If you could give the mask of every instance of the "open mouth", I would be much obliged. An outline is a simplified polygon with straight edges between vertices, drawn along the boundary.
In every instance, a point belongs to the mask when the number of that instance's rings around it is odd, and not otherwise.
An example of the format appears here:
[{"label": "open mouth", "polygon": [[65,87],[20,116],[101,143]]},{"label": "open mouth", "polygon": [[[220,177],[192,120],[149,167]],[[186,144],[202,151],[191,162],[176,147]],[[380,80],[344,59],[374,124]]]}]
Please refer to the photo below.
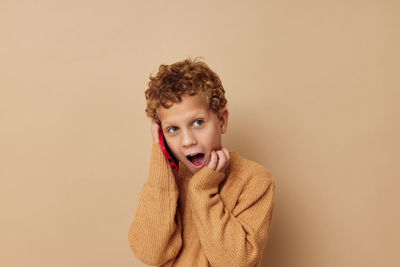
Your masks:
[{"label": "open mouth", "polygon": [[191,162],[194,167],[202,167],[203,163],[204,165],[205,158],[205,154],[203,153],[200,153],[196,154],[187,156],[187,159]]}]

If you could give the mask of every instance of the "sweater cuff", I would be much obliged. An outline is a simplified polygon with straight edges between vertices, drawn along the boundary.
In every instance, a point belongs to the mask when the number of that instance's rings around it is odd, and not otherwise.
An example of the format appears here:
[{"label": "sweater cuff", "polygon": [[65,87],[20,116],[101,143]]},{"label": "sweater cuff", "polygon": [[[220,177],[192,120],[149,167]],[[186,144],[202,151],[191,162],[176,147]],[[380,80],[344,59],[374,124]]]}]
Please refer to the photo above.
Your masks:
[{"label": "sweater cuff", "polygon": [[190,183],[191,187],[195,189],[204,190],[211,189],[219,186],[220,182],[221,183],[225,176],[225,174],[211,169],[208,167],[204,167],[192,176]]},{"label": "sweater cuff", "polygon": [[156,143],[153,143],[152,148],[150,163],[149,177],[146,184],[151,187],[170,189],[177,189],[175,178],[172,169],[168,163],[162,151],[160,144]]}]

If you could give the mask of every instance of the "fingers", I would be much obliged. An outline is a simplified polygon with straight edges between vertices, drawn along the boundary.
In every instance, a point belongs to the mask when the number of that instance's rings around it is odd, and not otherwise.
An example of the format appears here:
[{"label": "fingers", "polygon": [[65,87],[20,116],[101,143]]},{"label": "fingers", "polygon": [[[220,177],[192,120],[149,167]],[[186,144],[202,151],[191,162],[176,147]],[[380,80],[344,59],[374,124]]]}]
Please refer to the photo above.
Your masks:
[{"label": "fingers", "polygon": [[224,153],[229,163],[230,159],[230,154],[228,149],[224,147],[221,148],[221,149]]},{"label": "fingers", "polygon": [[227,162],[227,159],[225,153],[221,150],[217,150],[219,151],[216,151],[218,158],[218,163],[216,169],[218,171],[219,171],[223,170]]},{"label": "fingers", "polygon": [[210,159],[208,166],[210,169],[215,170],[217,166],[218,162],[218,159],[217,154],[214,150],[211,152]]},{"label": "fingers", "polygon": [[224,172],[228,166],[230,161],[230,155],[228,149],[227,149],[223,147],[221,149],[216,151],[212,151],[210,157],[210,161],[208,167],[212,169],[220,172]]},{"label": "fingers", "polygon": [[161,129],[159,125],[156,121],[152,120],[152,125],[151,129],[152,137],[154,143],[159,143],[159,133],[160,129]]}]

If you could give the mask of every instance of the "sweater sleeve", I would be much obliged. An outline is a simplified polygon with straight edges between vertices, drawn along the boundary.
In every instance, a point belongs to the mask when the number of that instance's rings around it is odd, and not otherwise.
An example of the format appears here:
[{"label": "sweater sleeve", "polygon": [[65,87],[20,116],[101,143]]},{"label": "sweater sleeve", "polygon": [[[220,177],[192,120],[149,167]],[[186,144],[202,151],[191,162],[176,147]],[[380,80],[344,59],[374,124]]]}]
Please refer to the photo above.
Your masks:
[{"label": "sweater sleeve", "polygon": [[228,211],[225,207],[220,197],[218,189],[218,185],[224,179],[224,174],[205,167],[193,176],[189,188],[194,221],[202,247],[211,264],[217,266],[253,266],[259,261],[268,238],[271,225],[273,210],[273,198],[275,186],[273,179],[267,171],[261,173],[257,176],[252,177],[242,190],[236,205],[232,211]]},{"label": "sweater sleeve", "polygon": [[178,253],[182,245],[180,218],[177,215],[177,209],[178,191],[173,172],[162,153],[161,148],[159,144],[153,144],[150,165],[149,176],[141,191],[139,201],[134,218],[129,230],[129,241],[131,249],[134,255],[143,262],[149,265],[160,265],[174,258]]}]

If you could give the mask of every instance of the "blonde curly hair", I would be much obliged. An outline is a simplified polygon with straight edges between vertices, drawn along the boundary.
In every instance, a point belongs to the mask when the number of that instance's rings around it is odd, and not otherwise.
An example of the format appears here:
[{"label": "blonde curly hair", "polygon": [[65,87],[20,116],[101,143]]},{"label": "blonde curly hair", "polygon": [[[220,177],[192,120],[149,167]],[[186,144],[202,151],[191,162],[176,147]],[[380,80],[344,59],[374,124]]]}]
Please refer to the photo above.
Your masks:
[{"label": "blonde curly hair", "polygon": [[195,58],[194,60],[188,59],[169,65],[160,65],[158,73],[154,76],[150,76],[150,80],[148,84],[148,88],[145,93],[147,103],[146,112],[147,116],[159,122],[160,121],[158,116],[156,110],[161,104],[164,108],[168,108],[174,103],[180,102],[183,95],[202,95],[211,109],[218,115],[222,109],[226,106],[227,102],[225,96],[225,92],[220,79],[217,74],[210,69],[206,63]]}]

